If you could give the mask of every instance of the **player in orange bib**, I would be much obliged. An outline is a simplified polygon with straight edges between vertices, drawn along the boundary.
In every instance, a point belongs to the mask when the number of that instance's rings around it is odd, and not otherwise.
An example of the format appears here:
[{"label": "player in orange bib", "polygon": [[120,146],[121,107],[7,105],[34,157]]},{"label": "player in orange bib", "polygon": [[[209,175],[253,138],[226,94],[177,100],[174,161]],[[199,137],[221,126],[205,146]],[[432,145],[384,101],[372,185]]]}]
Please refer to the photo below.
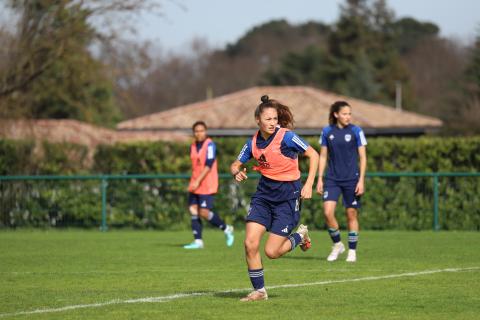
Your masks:
[{"label": "player in orange bib", "polygon": [[191,216],[191,225],[194,238],[193,242],[184,246],[185,249],[202,249],[204,245],[202,237],[202,223],[200,218],[206,219],[213,225],[224,231],[227,246],[232,246],[234,241],[233,226],[227,224],[216,214],[212,211],[213,207],[214,197],[218,190],[218,175],[215,144],[207,135],[207,125],[202,121],[198,121],[193,124],[192,128],[194,136],[194,141],[191,145],[190,150],[190,155],[192,167],[192,173],[188,188],[189,194],[189,209]]},{"label": "player in orange bib", "polygon": [[[319,157],[316,151],[290,129],[293,125],[293,116],[288,107],[263,95],[260,104],[255,111],[255,118],[259,128],[257,132],[244,146],[237,159],[231,164],[231,173],[238,182],[247,179],[246,169],[241,167],[253,157],[259,164],[253,168],[262,174],[256,191],[252,198],[250,207],[246,220],[245,251],[249,276],[254,290],[240,301],[266,300],[268,296],[264,286],[264,272],[259,249],[261,240],[266,231],[270,232],[264,248],[266,256],[272,259],[279,258],[299,245],[305,252],[311,245],[307,226],[300,225],[296,231],[292,232],[300,220],[300,205],[301,199],[310,199],[312,195],[312,189],[315,178]],[[301,183],[298,162],[298,154],[302,154],[309,158],[309,170],[308,177],[303,188]]]}]

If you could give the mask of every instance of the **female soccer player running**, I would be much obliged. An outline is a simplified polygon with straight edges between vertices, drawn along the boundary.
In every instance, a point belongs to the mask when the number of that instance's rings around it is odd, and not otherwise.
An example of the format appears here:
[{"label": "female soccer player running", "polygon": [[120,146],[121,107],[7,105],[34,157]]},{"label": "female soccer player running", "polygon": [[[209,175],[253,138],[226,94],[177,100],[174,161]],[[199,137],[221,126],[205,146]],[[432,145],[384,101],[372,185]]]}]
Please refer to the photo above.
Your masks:
[{"label": "female soccer player running", "polygon": [[202,224],[200,217],[206,219],[213,225],[224,231],[227,246],[232,246],[234,241],[233,227],[227,224],[216,214],[212,211],[214,199],[214,195],[218,192],[218,176],[216,156],[216,148],[215,144],[207,135],[207,127],[204,121],[197,121],[192,126],[194,141],[191,145],[190,150],[190,154],[192,166],[192,173],[188,189],[189,193],[189,209],[191,216],[191,225],[194,238],[193,242],[184,246],[185,249],[202,249],[204,245],[202,238]]},{"label": "female soccer player running", "polygon": [[[266,231],[270,232],[264,248],[266,256],[271,259],[276,259],[291,251],[298,245],[305,251],[311,246],[307,226],[300,225],[295,233],[291,233],[300,220],[300,207],[301,199],[310,199],[312,195],[312,189],[318,164],[318,153],[297,135],[288,129],[293,127],[293,116],[288,107],[266,96],[262,96],[261,103],[255,110],[255,120],[260,128],[253,137],[247,141],[236,160],[231,164],[231,172],[236,181],[242,181],[247,179],[246,169],[241,166],[253,157],[259,163],[254,169],[262,174],[255,193],[252,197],[250,207],[246,220],[246,233],[244,245],[249,276],[254,290],[240,301],[266,300],[268,296],[264,286],[264,273],[259,248],[261,239]],[[309,158],[309,171],[307,180],[302,188],[298,163],[298,154],[303,154]]]},{"label": "female soccer player running", "polygon": [[[359,228],[357,209],[361,207],[360,197],[364,192],[364,181],[367,163],[366,150],[367,141],[361,128],[350,123],[351,119],[351,107],[346,101],[337,101],[331,105],[329,116],[329,126],[323,128],[320,140],[321,147],[320,151],[319,176],[316,193],[323,194],[324,206],[324,214],[329,234],[334,244],[331,252],[327,259],[329,261],[335,261],[341,253],[345,252],[345,247],[341,241],[338,222],[335,217],[335,210],[338,198],[342,193],[348,226],[348,241],[349,249],[346,262],[355,262]],[[328,167],[324,182],[322,178],[328,159]]]}]

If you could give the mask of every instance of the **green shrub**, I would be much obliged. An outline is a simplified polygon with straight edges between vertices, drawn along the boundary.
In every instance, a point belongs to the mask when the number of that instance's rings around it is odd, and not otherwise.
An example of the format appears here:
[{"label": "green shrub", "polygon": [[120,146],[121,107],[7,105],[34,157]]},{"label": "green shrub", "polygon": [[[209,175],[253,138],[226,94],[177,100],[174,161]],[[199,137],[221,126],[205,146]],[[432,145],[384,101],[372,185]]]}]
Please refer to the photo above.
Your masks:
[{"label": "green shrub", "polygon": [[0,175],[15,175],[28,174],[33,172],[32,169],[33,165],[35,162],[34,150],[35,144],[31,141],[20,141],[4,140],[0,140]]},{"label": "green shrub", "polygon": [[[190,170],[189,143],[147,142],[98,146],[93,161],[89,162],[86,147],[69,144],[43,144],[40,152],[36,151],[33,142],[0,140],[0,168],[2,175],[23,174],[77,174],[81,173],[108,174],[188,174]],[[2,203],[0,214],[0,227],[24,226],[41,227],[98,227],[101,222],[101,196],[99,180],[85,181],[0,181],[0,196]],[[107,190],[108,223],[110,227],[123,227],[165,229],[189,229],[189,216],[187,208],[187,179],[174,179],[110,180]],[[423,137],[419,138],[369,138],[367,150],[369,172],[477,172],[480,167],[480,137],[456,138]],[[361,225],[363,229],[407,229],[411,230],[430,229],[433,225],[433,177],[368,177],[366,183],[366,195],[362,198]],[[443,229],[480,230],[480,177],[440,177],[439,182],[439,200],[440,224]],[[239,185],[228,179],[220,179],[220,191],[216,197],[216,210],[229,222],[241,227],[248,209],[250,198],[255,190],[257,179],[252,176],[247,182]],[[229,165],[234,161],[247,138],[216,138],[219,172],[229,172]],[[314,199],[303,201],[302,221],[316,228],[324,228],[321,198],[315,194]],[[337,216],[343,228],[347,224],[340,204],[337,208]],[[309,143],[318,150],[318,138],[308,138]],[[299,162],[304,173],[307,168],[308,162],[302,157]]]}]

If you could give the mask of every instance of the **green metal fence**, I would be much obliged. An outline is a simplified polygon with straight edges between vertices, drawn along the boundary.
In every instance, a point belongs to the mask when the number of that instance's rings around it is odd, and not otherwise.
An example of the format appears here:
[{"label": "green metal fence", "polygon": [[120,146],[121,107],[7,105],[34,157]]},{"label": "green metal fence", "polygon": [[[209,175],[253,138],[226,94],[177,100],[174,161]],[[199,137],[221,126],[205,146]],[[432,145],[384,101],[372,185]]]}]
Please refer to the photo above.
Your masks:
[{"label": "green metal fence", "polygon": [[[177,228],[187,228],[189,224],[186,199],[186,190],[189,174],[157,174],[155,175],[95,175],[73,176],[0,176],[0,228],[31,227],[98,227],[105,232],[108,227],[124,227],[166,229]],[[367,173],[366,193],[362,200],[361,224],[366,229],[420,229],[433,228],[433,230],[447,229],[480,230],[480,186],[479,181],[480,173],[453,173],[449,172],[423,173]],[[254,191],[259,175],[251,174],[247,182],[240,185],[234,182],[229,174],[221,174],[220,190],[216,198],[216,208],[231,223],[241,224],[248,208],[249,198]],[[305,201],[301,219],[317,228],[322,228],[322,201],[318,195],[311,200]],[[339,204],[337,215],[341,224],[346,224]]]},{"label": "green metal fence", "polygon": [[[464,187],[470,189],[464,195],[464,200],[468,201],[473,200],[472,205],[473,212],[469,213],[478,219],[480,218],[480,207],[476,205],[479,204],[478,192],[480,187],[479,181],[480,172],[435,172],[427,173],[405,172],[401,173],[367,173],[368,178],[380,177],[378,178],[398,178],[402,177],[419,178],[426,178],[431,179],[433,198],[433,219],[432,226],[433,230],[440,230],[441,226],[439,221],[440,213],[440,179],[446,179],[443,182],[443,194],[445,199],[448,196],[449,190],[456,188],[455,184],[448,180],[448,178],[467,178],[473,182]],[[446,212],[444,212],[444,221],[446,216]],[[470,195],[474,199],[468,199]]]}]

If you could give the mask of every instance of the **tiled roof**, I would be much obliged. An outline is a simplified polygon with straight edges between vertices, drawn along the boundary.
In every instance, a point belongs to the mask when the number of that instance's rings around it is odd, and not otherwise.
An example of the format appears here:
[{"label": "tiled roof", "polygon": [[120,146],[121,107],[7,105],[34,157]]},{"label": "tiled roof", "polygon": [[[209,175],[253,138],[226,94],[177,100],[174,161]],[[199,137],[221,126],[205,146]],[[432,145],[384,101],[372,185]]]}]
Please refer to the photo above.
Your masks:
[{"label": "tiled roof", "polygon": [[153,129],[189,129],[194,121],[201,120],[206,122],[210,129],[252,129],[257,128],[253,114],[256,107],[260,102],[260,97],[265,94],[274,99],[290,107],[294,115],[295,123],[295,128],[310,129],[320,128],[328,124],[329,105],[338,100],[346,100],[352,107],[352,122],[364,128],[410,128],[414,127],[429,128],[441,127],[442,123],[439,119],[405,111],[398,111],[391,107],[348,97],[310,87],[298,86],[292,86],[274,87],[268,86],[266,87],[255,87],[204,101],[177,107],[169,110],[148,115],[122,122],[117,125],[117,129],[132,129],[136,130]]},{"label": "tiled roof", "polygon": [[11,139],[20,139],[42,141],[43,140],[56,143],[66,142],[84,145],[88,146],[92,150],[99,144],[113,144],[119,142],[150,141],[156,141],[160,140],[167,141],[185,141],[191,139],[187,134],[180,132],[174,132],[144,131],[140,132],[132,131],[118,131],[95,126],[82,122],[74,120],[8,120],[0,119],[0,137]]},{"label": "tiled roof", "polygon": [[87,155],[87,163],[92,164],[93,159],[95,152],[97,146],[101,144],[111,145],[117,143],[125,143],[141,141],[191,141],[191,136],[185,132],[169,131],[118,131],[95,126],[82,122],[74,120],[18,120],[0,119],[0,139],[23,140],[30,140],[35,142],[36,147],[40,147],[43,141],[47,141],[51,143],[72,143],[86,146],[88,150]]}]

